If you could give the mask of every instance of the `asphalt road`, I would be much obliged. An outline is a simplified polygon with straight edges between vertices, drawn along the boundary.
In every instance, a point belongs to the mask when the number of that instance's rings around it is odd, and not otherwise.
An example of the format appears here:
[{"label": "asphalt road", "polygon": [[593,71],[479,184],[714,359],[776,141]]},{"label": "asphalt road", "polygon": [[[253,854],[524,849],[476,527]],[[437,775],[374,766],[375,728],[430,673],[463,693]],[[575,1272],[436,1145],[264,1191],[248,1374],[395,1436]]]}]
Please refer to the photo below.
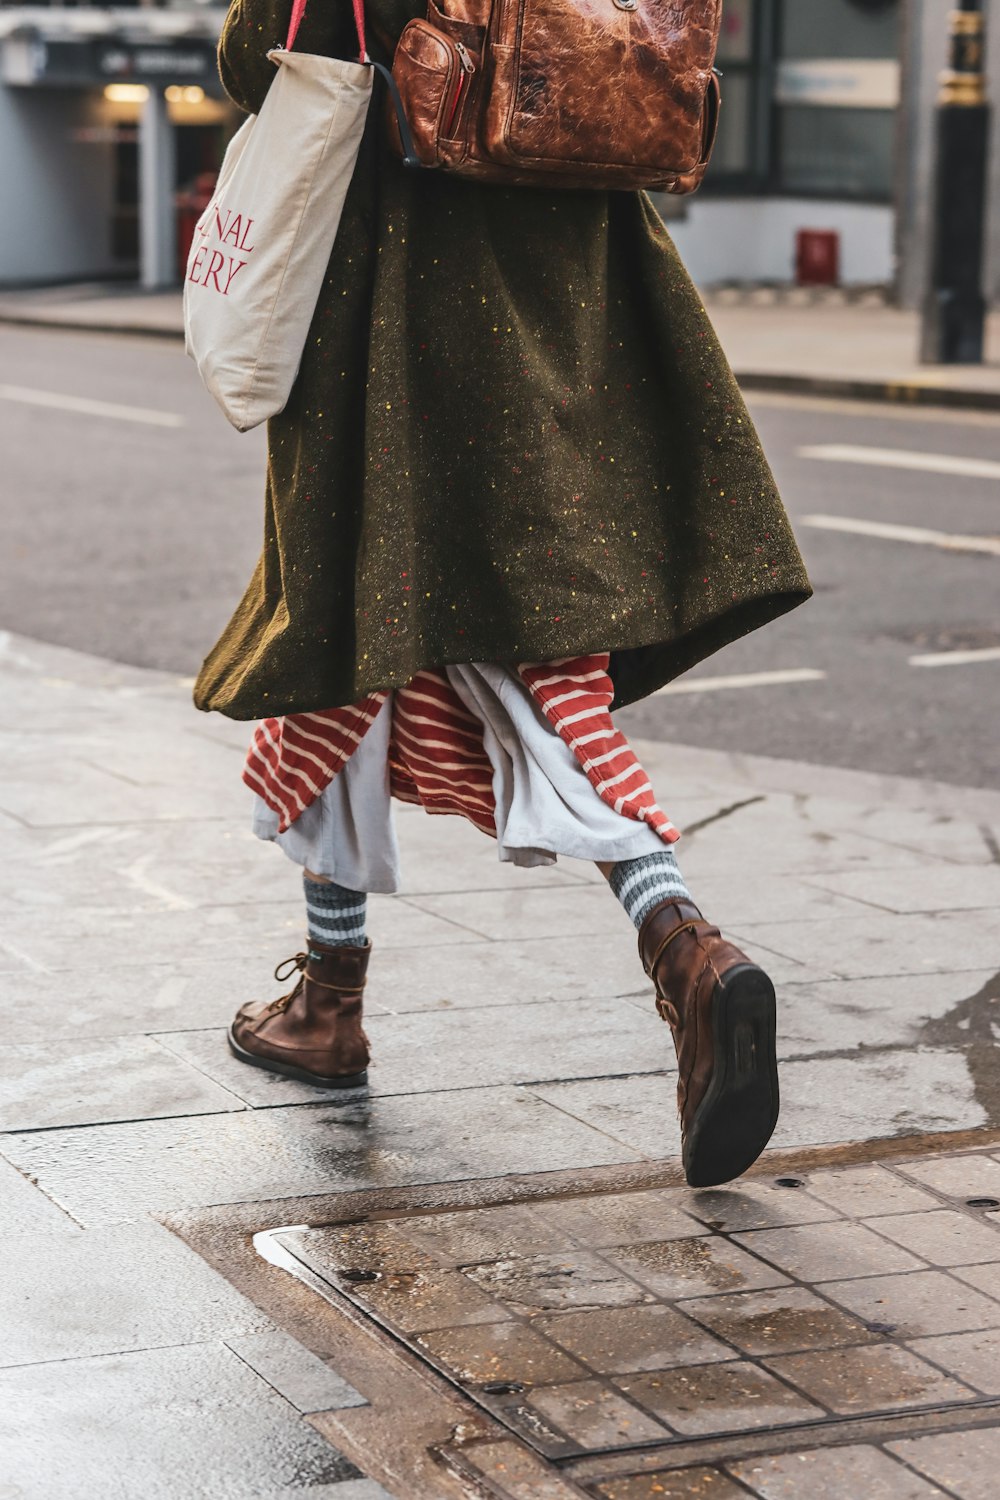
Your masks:
[{"label": "asphalt road", "polygon": [[[751,403],[817,588],[813,602],[705,663],[681,685],[698,691],[669,692],[622,712],[620,723],[629,734],[982,786],[997,786],[1000,713],[1000,421],[998,417],[766,396]],[[0,334],[0,627],[112,658],[192,674],[236,602],[255,559],[261,531],[264,433],[237,435],[217,412],[177,343],[5,327]],[[912,658],[945,657],[928,666]]]}]

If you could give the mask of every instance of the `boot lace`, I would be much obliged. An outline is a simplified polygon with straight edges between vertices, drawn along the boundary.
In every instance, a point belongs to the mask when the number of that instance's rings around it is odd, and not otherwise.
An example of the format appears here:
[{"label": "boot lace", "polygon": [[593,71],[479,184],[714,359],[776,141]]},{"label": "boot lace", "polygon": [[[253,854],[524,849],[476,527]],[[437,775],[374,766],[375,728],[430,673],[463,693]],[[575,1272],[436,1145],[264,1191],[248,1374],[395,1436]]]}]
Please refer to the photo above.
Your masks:
[{"label": "boot lace", "polygon": [[305,952],[300,952],[295,955],[280,962],[274,970],[274,977],[277,982],[284,983],[296,970],[301,973],[305,971],[309,955]]},{"label": "boot lace", "polygon": [[[286,982],[294,972],[298,971],[300,976],[304,973],[308,959],[308,953],[301,952],[281,962],[274,969],[274,977],[277,982],[282,983]],[[301,986],[301,979],[289,993],[271,1002],[268,1008],[268,1014],[275,1015],[284,1012],[298,993]]]}]

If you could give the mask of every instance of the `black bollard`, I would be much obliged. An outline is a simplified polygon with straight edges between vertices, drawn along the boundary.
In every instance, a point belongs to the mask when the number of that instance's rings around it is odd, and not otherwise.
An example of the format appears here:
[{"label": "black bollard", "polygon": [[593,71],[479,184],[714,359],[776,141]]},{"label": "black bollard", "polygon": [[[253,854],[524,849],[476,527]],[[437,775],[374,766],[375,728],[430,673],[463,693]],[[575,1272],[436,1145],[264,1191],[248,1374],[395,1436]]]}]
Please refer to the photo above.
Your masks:
[{"label": "black bollard", "polygon": [[925,300],[920,359],[930,364],[975,364],[983,361],[985,309],[982,280],[989,114],[984,68],[985,42],[982,0],[961,0],[950,16],[950,67],[942,75],[937,107],[937,152],[930,292]]}]

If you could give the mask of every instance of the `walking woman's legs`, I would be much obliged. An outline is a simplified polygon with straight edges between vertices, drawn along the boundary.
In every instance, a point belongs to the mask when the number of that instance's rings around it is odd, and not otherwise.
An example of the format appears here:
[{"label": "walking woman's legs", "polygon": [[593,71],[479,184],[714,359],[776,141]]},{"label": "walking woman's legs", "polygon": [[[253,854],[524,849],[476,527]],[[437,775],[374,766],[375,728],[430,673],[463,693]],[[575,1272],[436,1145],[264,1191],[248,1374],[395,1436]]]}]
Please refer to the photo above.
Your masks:
[{"label": "walking woman's legs", "polygon": [[690,1184],[704,1187],[739,1176],[760,1154],[774,1129],[778,1112],[774,992],[767,975],[708,922],[694,903],[672,851],[678,832],[655,801],[648,777],[610,718],[611,689],[604,669],[585,659],[515,672],[490,664],[450,666],[441,673],[424,672],[390,698],[341,770],[283,833],[263,803],[258,808],[256,829],[303,867],[309,950],[288,961],[302,976],[290,996],[241,1008],[230,1032],[231,1049],[249,1063],[328,1087],[347,1087],[364,1080],[369,1054],[361,1023],[361,999],[370,951],[365,929],[366,892],[399,889],[398,859],[389,806],[390,792],[434,811],[459,812],[496,837],[499,859],[530,867],[571,856],[596,862],[638,932],[639,954],[676,1047],[683,1161]]},{"label": "walking woman's legs", "polygon": [[367,894],[342,887],[328,877],[315,874],[306,869],[303,876],[308,938],[332,946],[347,946],[364,947],[366,943]]},{"label": "walking woman's legs", "polygon": [[253,825],[260,837],[276,842],[291,860],[302,867],[307,929],[306,949],[277,967],[275,977],[282,980],[299,971],[293,991],[269,1003],[253,1002],[240,1008],[229,1032],[229,1047],[243,1062],[328,1089],[352,1088],[366,1083],[370,1049],[362,1025],[362,1001],[371,949],[366,933],[367,892],[399,889],[399,861],[389,799],[387,768],[391,709],[384,706],[346,764],[288,829],[280,833],[276,815],[258,798]]},{"label": "walking woman's legs", "polygon": [[647,915],[662,902],[673,899],[692,900],[672,850],[665,847],[656,852],[613,864],[598,861],[598,866],[635,927],[639,929]]},{"label": "walking woman's legs", "polygon": [[657,1010],[670,1027],[678,1058],[678,1103],[682,1134],[682,1159],[689,1184],[704,1188],[730,1180],[748,1169],[766,1147],[778,1120],[779,1098],[776,1057],[776,1012],[774,991],[769,977],[707,921],[693,902],[671,849],[599,867],[639,933],[640,958],[655,987]]}]

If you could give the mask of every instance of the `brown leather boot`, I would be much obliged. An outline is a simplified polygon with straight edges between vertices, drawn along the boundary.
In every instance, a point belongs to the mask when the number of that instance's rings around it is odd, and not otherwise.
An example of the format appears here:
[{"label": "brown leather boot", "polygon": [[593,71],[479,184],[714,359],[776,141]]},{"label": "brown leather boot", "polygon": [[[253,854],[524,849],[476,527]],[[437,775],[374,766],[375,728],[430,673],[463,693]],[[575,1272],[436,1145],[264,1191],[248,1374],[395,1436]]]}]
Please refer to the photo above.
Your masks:
[{"label": "brown leather boot", "polygon": [[775,994],[769,976],[733,945],[688,900],[665,901],[646,916],[639,933],[639,948],[644,967],[656,986],[657,1009],[670,1026],[679,1060],[678,1103],[682,1133],[682,1159],[688,1183],[697,1188],[728,1182],[745,1171],[762,1153],[775,1127],[780,1110],[775,1045]]},{"label": "brown leather boot", "polygon": [[366,1084],[369,1047],[362,1025],[362,999],[371,947],[332,946],[310,939],[307,953],[301,953],[277,966],[274,977],[280,982],[288,978],[294,968],[301,972],[293,992],[271,1002],[250,1002],[239,1009],[228,1033],[229,1047],[243,1062],[321,1087],[347,1089]]}]

